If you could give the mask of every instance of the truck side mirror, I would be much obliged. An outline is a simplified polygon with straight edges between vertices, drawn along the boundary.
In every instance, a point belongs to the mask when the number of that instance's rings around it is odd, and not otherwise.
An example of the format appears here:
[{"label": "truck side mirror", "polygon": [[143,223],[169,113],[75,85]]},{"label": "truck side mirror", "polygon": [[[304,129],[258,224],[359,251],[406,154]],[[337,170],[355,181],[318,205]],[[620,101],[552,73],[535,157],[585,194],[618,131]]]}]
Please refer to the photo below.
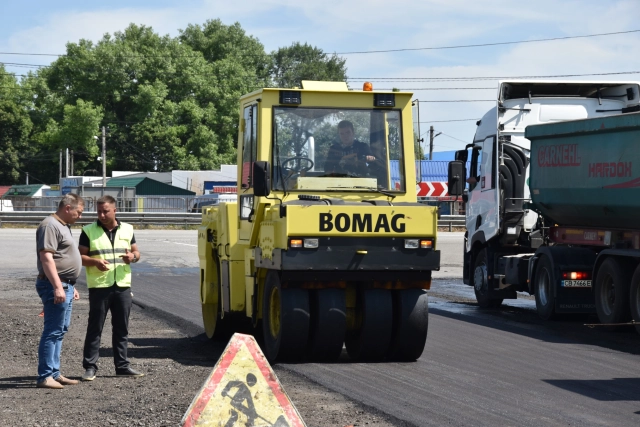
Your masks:
[{"label": "truck side mirror", "polygon": [[459,161],[466,162],[468,157],[468,151],[466,150],[460,150],[455,152],[455,160]]},{"label": "truck side mirror", "polygon": [[458,196],[462,195],[465,187],[465,162],[460,160],[456,160],[449,163],[448,168],[448,192],[450,196]]},{"label": "truck side mirror", "polygon": [[270,177],[270,167],[269,162],[265,161],[256,161],[253,165],[253,183],[254,195],[260,197],[269,195],[271,186]]}]

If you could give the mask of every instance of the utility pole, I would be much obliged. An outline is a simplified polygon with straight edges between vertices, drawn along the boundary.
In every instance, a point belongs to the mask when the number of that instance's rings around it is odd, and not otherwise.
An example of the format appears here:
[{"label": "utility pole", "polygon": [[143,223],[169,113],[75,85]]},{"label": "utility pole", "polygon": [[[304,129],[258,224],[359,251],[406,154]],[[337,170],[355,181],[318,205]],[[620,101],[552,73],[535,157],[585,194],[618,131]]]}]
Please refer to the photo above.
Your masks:
[{"label": "utility pole", "polygon": [[102,166],[103,172],[102,170],[103,182],[103,190],[106,186],[106,128],[104,125],[102,128]]},{"label": "utility pole", "polygon": [[65,177],[68,177],[69,175],[69,150],[70,149],[66,148],[66,152],[65,167]]},{"label": "utility pole", "polygon": [[62,176],[62,150],[60,150],[59,157],[59,184],[61,184]]},{"label": "utility pole", "polygon": [[433,142],[435,138],[436,137],[442,133],[443,132],[439,132],[436,134],[434,134],[434,130],[433,126],[430,126],[429,132],[430,134],[430,139],[429,156],[429,160],[434,160],[432,159],[433,155]]},{"label": "utility pole", "polygon": [[72,177],[74,174],[74,151],[72,150],[70,151],[71,155],[71,159],[70,174]]},{"label": "utility pole", "polygon": [[29,185],[29,172],[26,172],[26,185]]},{"label": "utility pole", "polygon": [[434,130],[433,126],[430,126],[430,131],[429,129],[430,137],[429,155],[429,159],[430,161],[432,160],[433,146],[434,134]]}]

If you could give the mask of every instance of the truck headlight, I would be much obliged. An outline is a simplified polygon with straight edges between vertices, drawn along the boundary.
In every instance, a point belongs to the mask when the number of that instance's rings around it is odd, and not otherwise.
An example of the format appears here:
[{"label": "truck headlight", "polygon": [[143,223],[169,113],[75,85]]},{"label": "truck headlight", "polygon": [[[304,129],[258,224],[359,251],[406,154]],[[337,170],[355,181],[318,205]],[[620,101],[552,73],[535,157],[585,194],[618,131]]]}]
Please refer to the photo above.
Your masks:
[{"label": "truck headlight", "polygon": [[432,249],[433,247],[433,240],[431,239],[405,239],[404,242],[404,248],[407,249]]},{"label": "truck headlight", "polygon": [[319,244],[319,239],[317,238],[305,238],[303,244],[304,248],[318,248]]},{"label": "truck headlight", "polygon": [[404,242],[404,248],[407,249],[418,249],[419,245],[419,239],[405,239]]},{"label": "truck headlight", "polygon": [[307,248],[314,249],[319,247],[319,239],[317,238],[309,238],[301,239],[297,238],[295,239],[290,239],[289,244],[291,248]]}]

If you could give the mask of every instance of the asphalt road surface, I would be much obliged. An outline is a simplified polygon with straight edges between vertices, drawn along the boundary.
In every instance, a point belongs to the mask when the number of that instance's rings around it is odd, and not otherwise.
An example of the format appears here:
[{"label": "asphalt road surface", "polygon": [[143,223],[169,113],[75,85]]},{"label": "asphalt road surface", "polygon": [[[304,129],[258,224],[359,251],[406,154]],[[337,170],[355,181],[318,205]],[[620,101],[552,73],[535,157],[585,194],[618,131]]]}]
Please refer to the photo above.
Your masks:
[{"label": "asphalt road surface", "polygon": [[[532,298],[517,299],[497,311],[482,311],[475,305],[471,288],[462,284],[462,233],[439,233],[439,248],[443,251],[441,272],[436,273],[431,293],[429,338],[423,356],[416,363],[353,363],[345,359],[333,364],[295,364],[287,367],[335,391],[413,425],[542,426],[570,425],[574,426],[638,426],[640,422],[640,338],[634,331],[610,332],[597,328],[588,328],[583,324],[597,321],[594,317],[570,318],[554,322],[544,322],[538,319]],[[134,300],[139,305],[156,308],[185,321],[201,326],[198,296],[198,269],[196,231],[138,230],[136,236],[143,260],[134,267]],[[0,274],[21,277],[28,273],[35,273],[35,229],[0,229]]]}]

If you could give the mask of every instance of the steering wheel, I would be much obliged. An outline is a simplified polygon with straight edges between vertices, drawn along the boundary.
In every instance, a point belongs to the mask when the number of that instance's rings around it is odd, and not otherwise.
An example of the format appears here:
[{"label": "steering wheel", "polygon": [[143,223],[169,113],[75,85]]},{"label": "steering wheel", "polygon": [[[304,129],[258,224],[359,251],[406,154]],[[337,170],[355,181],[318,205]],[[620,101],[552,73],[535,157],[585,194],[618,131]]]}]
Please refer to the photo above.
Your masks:
[{"label": "steering wheel", "polygon": [[[282,162],[280,166],[284,169],[293,171],[298,173],[302,172],[306,172],[310,170],[314,167],[314,162],[310,158],[299,156],[288,158]],[[302,167],[303,162],[308,162],[308,167]],[[289,167],[285,166],[290,162],[292,166],[297,165],[294,167]]]}]

